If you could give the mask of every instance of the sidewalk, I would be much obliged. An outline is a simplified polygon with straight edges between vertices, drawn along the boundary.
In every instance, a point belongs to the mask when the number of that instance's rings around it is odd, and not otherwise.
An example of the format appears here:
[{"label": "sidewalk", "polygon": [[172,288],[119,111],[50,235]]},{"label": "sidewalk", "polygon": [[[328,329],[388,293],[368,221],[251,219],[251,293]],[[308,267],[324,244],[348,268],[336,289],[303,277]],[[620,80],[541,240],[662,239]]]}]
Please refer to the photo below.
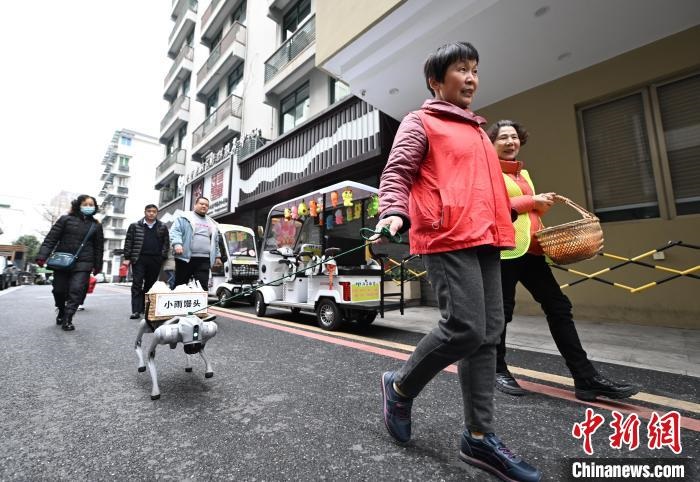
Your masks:
[{"label": "sidewalk", "polygon": [[[592,361],[597,361],[665,372],[700,377],[700,330],[683,329],[596,321],[576,320],[577,329],[583,346]],[[554,354],[559,353],[553,341],[545,317],[527,316],[515,316],[508,328],[507,344],[509,348]],[[386,312],[384,319],[378,317],[373,324],[387,326],[420,333],[426,333],[434,327],[439,317],[439,310],[434,307],[419,306],[407,308],[403,317],[398,310]]]}]

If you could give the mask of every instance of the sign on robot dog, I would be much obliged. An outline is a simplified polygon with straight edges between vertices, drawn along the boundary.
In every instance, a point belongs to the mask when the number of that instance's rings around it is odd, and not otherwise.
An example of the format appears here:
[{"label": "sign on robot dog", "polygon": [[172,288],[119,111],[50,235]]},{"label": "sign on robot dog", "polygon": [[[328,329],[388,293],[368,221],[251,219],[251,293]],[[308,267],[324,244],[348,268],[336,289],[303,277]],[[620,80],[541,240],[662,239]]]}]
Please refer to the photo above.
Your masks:
[{"label": "sign on robot dog", "polygon": [[384,271],[382,261],[374,258],[370,245],[363,246],[366,242],[360,234],[362,228],[375,228],[378,211],[378,190],[370,186],[350,181],[344,181],[277,204],[270,211],[264,232],[260,257],[260,281],[264,284],[255,290],[255,307],[258,316],[264,316],[267,308],[288,309],[294,313],[311,312],[316,314],[318,325],[325,330],[336,330],[346,321],[368,326],[383,310],[403,307],[403,298],[397,303],[385,303],[382,280]]}]

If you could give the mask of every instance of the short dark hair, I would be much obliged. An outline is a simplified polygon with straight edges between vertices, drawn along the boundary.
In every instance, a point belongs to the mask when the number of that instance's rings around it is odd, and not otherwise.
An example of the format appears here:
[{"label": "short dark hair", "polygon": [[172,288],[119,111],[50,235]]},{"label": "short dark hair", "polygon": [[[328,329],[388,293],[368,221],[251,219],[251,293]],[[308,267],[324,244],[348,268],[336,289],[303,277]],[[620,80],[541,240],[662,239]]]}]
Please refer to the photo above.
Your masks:
[{"label": "short dark hair", "polygon": [[204,196],[200,196],[195,200],[195,204],[196,204],[202,199],[206,200],[208,203],[209,204],[210,204],[210,200],[206,197]]},{"label": "short dark hair", "polygon": [[509,126],[514,128],[519,138],[521,147],[525,145],[528,139],[529,135],[527,131],[522,124],[512,120],[504,119],[498,121],[490,126],[486,131],[488,136],[492,143],[495,141],[501,128],[504,127]]},{"label": "short dark hair", "polygon": [[157,210],[155,211],[158,211],[158,207],[154,204],[149,204],[145,206],[144,211],[148,210],[153,208]]},{"label": "short dark hair", "polygon": [[99,209],[97,201],[93,196],[82,194],[72,201],[71,202],[71,207],[70,214],[75,215],[80,215],[80,207],[83,202],[87,199],[92,199],[95,207],[95,214],[99,213]]},{"label": "short dark hair", "polygon": [[433,96],[436,94],[430,86],[430,78],[439,82],[443,82],[448,68],[453,63],[459,61],[475,61],[478,65],[479,59],[479,54],[475,47],[469,42],[457,42],[444,45],[438,48],[436,52],[430,55],[426,60],[424,66],[424,73],[427,87]]}]

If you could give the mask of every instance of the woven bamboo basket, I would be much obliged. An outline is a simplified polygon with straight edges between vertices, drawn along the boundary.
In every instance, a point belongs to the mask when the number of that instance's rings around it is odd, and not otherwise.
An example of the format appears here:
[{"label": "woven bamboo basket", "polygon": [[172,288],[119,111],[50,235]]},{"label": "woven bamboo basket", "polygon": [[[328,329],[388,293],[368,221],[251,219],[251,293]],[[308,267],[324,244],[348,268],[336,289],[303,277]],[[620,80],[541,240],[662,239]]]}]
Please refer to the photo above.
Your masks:
[{"label": "woven bamboo basket", "polygon": [[582,219],[551,227],[542,229],[536,232],[535,235],[545,254],[557,264],[564,265],[592,258],[603,250],[603,232],[599,220],[596,216],[564,196],[555,195],[555,202],[565,203],[582,215]]}]

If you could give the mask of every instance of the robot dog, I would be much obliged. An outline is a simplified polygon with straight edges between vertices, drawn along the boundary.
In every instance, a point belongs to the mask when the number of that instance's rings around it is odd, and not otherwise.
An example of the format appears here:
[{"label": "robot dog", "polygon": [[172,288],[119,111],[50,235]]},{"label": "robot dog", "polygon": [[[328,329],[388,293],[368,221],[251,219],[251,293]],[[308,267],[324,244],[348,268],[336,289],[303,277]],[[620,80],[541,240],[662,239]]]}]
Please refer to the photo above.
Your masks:
[{"label": "robot dog", "polygon": [[205,353],[205,346],[207,341],[216,335],[218,327],[213,321],[216,317],[214,314],[202,319],[192,313],[185,316],[173,317],[156,327],[145,318],[140,321],[135,346],[135,350],[139,360],[138,372],[145,372],[146,366],[141,348],[143,335],[149,327],[154,334],[154,338],[148,351],[148,366],[152,381],[151,399],[156,400],[160,398],[155,361],[155,352],[158,345],[169,344],[171,349],[175,349],[178,343],[182,343],[186,357],[185,372],[192,372],[190,357],[198,352],[205,364],[205,378],[211,378],[214,374],[210,363]]}]

